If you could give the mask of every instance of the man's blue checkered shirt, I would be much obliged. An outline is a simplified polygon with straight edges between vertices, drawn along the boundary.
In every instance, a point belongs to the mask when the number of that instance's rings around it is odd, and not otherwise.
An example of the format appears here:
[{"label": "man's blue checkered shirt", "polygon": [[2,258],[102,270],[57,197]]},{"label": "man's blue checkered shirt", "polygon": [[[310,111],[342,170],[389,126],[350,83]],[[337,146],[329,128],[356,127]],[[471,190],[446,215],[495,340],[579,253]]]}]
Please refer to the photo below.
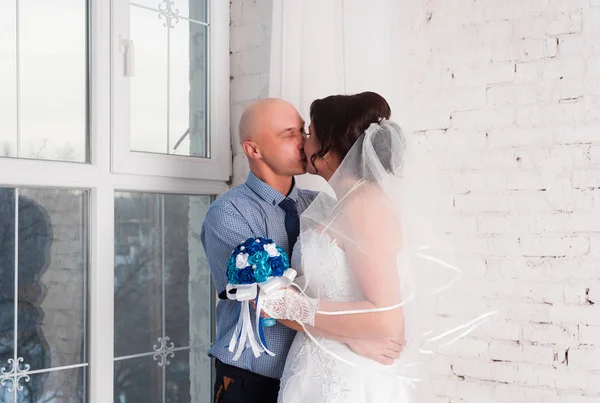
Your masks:
[{"label": "man's blue checkered shirt", "polygon": [[[235,187],[216,200],[209,209],[202,228],[201,237],[217,293],[223,291],[228,281],[226,274],[227,261],[236,246],[251,237],[263,237],[270,238],[289,253],[287,235],[284,224],[285,213],[278,204],[286,197],[251,173],[250,173],[245,184]],[[210,355],[227,364],[242,368],[272,378],[281,378],[287,354],[295,335],[294,331],[280,324],[265,329],[266,346],[277,355],[273,357],[266,355],[255,358],[250,349],[246,349],[238,361],[232,361],[233,354],[227,350],[237,322],[236,309],[238,302],[219,300],[216,309],[217,334],[215,343],[209,351]],[[297,202],[299,213],[304,211],[318,194],[312,191],[299,189],[294,186],[288,197]],[[252,311],[252,322],[256,320]]]}]

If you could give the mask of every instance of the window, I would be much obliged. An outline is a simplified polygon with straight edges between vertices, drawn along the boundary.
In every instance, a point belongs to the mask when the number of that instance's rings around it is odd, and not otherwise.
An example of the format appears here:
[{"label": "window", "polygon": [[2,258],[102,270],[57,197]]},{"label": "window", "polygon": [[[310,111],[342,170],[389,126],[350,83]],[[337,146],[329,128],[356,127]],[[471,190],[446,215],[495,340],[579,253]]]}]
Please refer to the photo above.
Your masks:
[{"label": "window", "polygon": [[113,167],[116,172],[125,173],[217,180],[228,180],[230,175],[229,153],[228,94],[228,53],[216,51],[228,48],[227,35],[229,21],[218,24],[212,23],[224,7],[218,1],[196,0],[142,0],[129,2],[115,2],[113,12],[113,101],[112,105],[114,154]]},{"label": "window", "polygon": [[88,364],[87,355],[86,313],[88,268],[87,261],[87,191],[21,188],[0,188],[0,271],[2,278],[0,285],[0,375],[0,402],[54,401],[69,397],[72,401],[83,402],[85,398],[87,368]]},{"label": "window", "polygon": [[211,394],[211,364],[206,354],[213,335],[212,307],[214,294],[198,234],[208,207],[215,197],[227,190],[230,173],[229,136],[229,3],[216,0],[138,0],[133,2],[97,0],[15,0],[0,4],[0,232],[0,402],[164,402],[209,401]]},{"label": "window", "polygon": [[88,128],[87,112],[88,104],[88,70],[87,66],[88,48],[88,11],[85,1],[67,0],[53,2],[23,1],[3,1],[0,5],[0,123],[0,156],[80,162],[87,162]]},{"label": "window", "polygon": [[200,241],[199,232],[212,198],[204,196],[173,195],[118,192],[115,201],[115,267],[114,302],[115,306],[114,353],[115,361],[114,380],[115,402],[178,402],[211,400],[211,362],[206,353],[211,343],[213,295],[209,271]]}]

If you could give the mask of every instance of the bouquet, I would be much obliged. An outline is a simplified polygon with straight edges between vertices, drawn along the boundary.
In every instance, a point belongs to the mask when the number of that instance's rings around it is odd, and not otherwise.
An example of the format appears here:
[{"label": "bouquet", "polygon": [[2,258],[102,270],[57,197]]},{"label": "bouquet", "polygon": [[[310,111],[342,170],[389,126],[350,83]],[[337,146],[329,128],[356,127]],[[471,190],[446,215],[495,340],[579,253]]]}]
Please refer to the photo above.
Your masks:
[{"label": "bouquet", "polygon": [[[296,271],[290,268],[289,258],[286,252],[274,243],[272,239],[260,238],[250,238],[236,247],[228,261],[227,270],[228,284],[226,288],[227,299],[241,301],[239,312],[238,321],[229,346],[229,351],[235,354],[233,360],[238,360],[246,347],[250,347],[255,357],[259,357],[262,352],[272,356],[276,355],[267,349],[264,334],[264,321],[260,314],[262,307],[261,296],[265,296],[290,285],[296,277]],[[255,301],[256,307],[256,332],[260,338],[257,342],[251,321],[250,310],[250,301]]]}]

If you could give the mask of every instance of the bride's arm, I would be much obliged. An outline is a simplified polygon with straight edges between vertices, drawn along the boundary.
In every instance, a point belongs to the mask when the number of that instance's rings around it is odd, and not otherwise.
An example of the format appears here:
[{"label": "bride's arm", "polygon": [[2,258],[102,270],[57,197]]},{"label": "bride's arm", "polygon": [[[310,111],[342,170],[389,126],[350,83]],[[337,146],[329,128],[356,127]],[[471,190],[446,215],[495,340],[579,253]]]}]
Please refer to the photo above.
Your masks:
[{"label": "bride's arm", "polygon": [[297,322],[286,320],[279,320],[283,325],[299,332],[307,331],[312,337],[321,337],[339,342],[345,344],[355,353],[384,365],[392,365],[400,356],[404,343],[403,337],[372,339],[359,339],[337,335],[308,325],[302,326]]},{"label": "bride's arm", "polygon": [[314,337],[324,337],[324,338],[340,342],[346,344],[351,338],[328,332],[324,330],[316,328],[312,326],[308,325],[304,325],[304,327],[299,323],[294,321],[288,320],[279,320],[278,322],[289,328],[298,332],[304,333],[305,329]]},{"label": "bride's arm", "polygon": [[[289,328],[298,332],[306,332],[315,337],[320,337],[346,344],[355,353],[384,365],[392,365],[399,357],[405,343],[404,337],[400,335],[394,338],[364,339],[342,336],[319,329],[309,325],[302,325],[295,321],[282,319],[277,321]],[[261,316],[268,318],[264,311]]]},{"label": "bride's arm", "polygon": [[[404,321],[400,288],[400,276],[397,259],[399,252],[403,246],[401,226],[398,215],[390,206],[381,193],[364,187],[359,196],[350,198],[343,211],[328,228],[343,244],[348,268],[361,288],[363,300],[350,302],[319,301],[290,289],[280,290],[277,294],[265,301],[264,310],[277,319],[291,319],[310,324],[319,329],[343,337],[374,339],[401,337],[404,332]],[[311,270],[307,267],[305,271],[306,277]],[[381,310],[377,312],[367,312],[371,310]],[[311,275],[320,275],[314,271]]]},{"label": "bride's arm", "polygon": [[374,193],[370,195],[361,191],[361,196],[350,200],[344,214],[338,219],[338,223],[333,226],[342,236],[345,251],[348,263],[357,282],[362,289],[364,300],[352,302],[336,302],[323,300],[319,301],[319,307],[314,319],[314,324],[316,328],[341,336],[356,338],[369,338],[396,337],[403,334],[404,319],[401,307],[378,312],[335,314],[336,313],[388,308],[398,305],[402,300],[397,262],[397,256],[402,246],[401,226],[396,214],[385,203],[380,194]]}]

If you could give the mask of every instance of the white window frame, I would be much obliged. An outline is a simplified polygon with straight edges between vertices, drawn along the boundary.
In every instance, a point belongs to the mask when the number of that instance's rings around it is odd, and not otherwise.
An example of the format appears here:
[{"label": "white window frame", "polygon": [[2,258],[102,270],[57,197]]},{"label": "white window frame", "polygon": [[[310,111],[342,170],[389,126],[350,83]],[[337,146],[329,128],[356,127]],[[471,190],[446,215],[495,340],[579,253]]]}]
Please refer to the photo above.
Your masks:
[{"label": "white window frame", "polygon": [[208,100],[207,105],[209,158],[201,158],[130,151],[129,91],[130,78],[125,75],[125,68],[128,57],[135,59],[135,52],[128,55],[123,50],[122,43],[130,41],[130,2],[123,0],[113,0],[111,41],[112,45],[111,55],[112,73],[111,81],[112,95],[112,130],[113,152],[112,168],[114,172],[120,173],[198,179],[221,180],[226,181],[230,179],[232,170],[229,122],[229,1],[208,0],[207,20],[208,56]]},{"label": "white window frame", "polygon": [[[211,0],[211,20],[214,25],[210,37],[213,53],[210,70],[219,69],[211,78],[211,103],[212,145],[219,145],[213,152],[214,159],[209,161],[200,159],[177,156],[149,155],[156,158],[138,158],[137,153],[124,153],[116,148],[123,143],[118,137],[124,133],[120,127],[122,116],[110,116],[114,111],[115,81],[111,82],[111,67],[116,63],[111,52],[111,41],[114,45],[115,25],[111,26],[111,16],[129,2],[122,0],[90,0],[90,79],[89,164],[80,163],[10,158],[0,158],[0,187],[80,189],[89,191],[88,243],[89,247],[88,274],[88,377],[88,394],[90,403],[104,403],[113,401],[114,376],[114,192],[127,191],[173,194],[218,196],[230,189],[226,182],[231,168],[229,146],[229,1]],[[130,162],[118,159],[132,157]]]}]

